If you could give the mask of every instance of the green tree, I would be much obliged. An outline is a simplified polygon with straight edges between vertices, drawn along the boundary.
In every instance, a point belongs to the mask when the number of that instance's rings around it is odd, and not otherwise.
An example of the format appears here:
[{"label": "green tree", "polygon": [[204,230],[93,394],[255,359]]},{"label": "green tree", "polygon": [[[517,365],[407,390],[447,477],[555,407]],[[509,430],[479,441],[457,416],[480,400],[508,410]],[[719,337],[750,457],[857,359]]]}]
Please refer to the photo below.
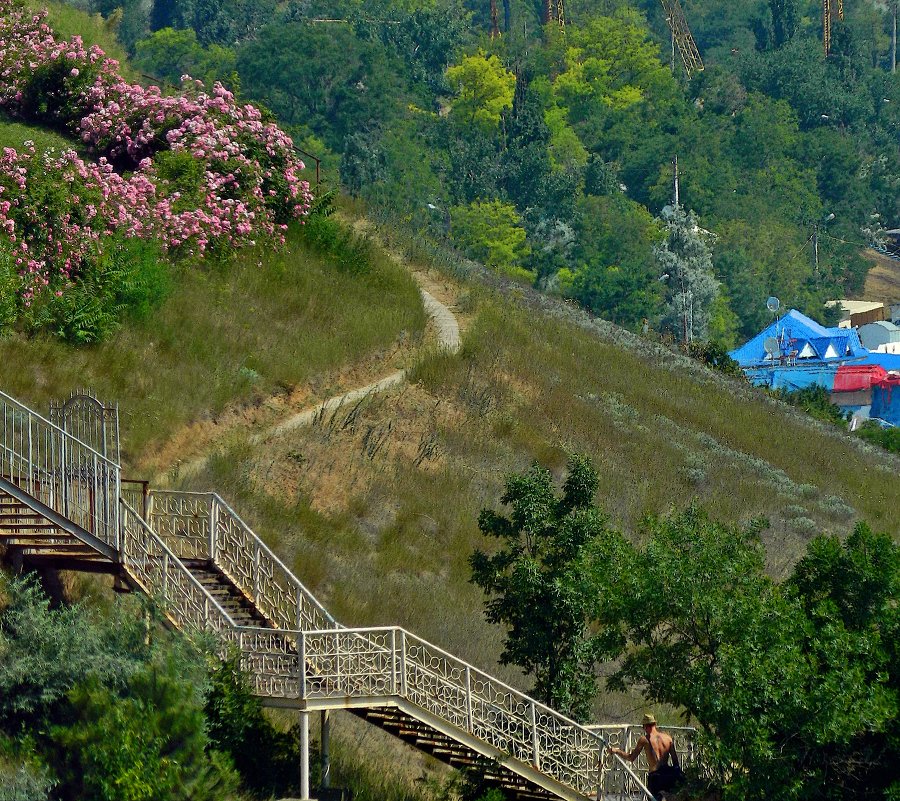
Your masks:
[{"label": "green tree", "polygon": [[70,691],[71,706],[61,723],[53,727],[51,736],[56,746],[56,768],[65,798],[90,798],[102,801],[198,801],[218,799],[235,791],[238,779],[229,761],[218,754],[207,754],[208,741],[202,698],[202,661],[197,654],[178,654],[174,651],[140,668],[129,680],[124,693],[105,687],[94,678]]},{"label": "green tree", "polygon": [[791,40],[796,32],[799,24],[800,14],[797,0],[767,0],[772,20],[773,44],[778,49]]},{"label": "green tree", "polygon": [[374,119],[382,126],[389,124],[398,112],[404,95],[394,64],[381,43],[360,39],[348,25],[318,25],[290,22],[266,26],[253,40],[245,42],[238,50],[238,67],[243,93],[264,103],[285,123],[307,125],[335,152],[342,152],[345,139],[350,135],[372,127]]},{"label": "green tree", "polygon": [[171,28],[163,28],[137,43],[134,62],[137,67],[156,78],[168,81],[174,85],[180,85],[181,77],[186,74],[210,84],[216,80],[233,82],[237,59],[232,49],[215,44],[205,48],[200,45],[193,29],[175,30]]},{"label": "green tree", "polygon": [[596,623],[606,659],[617,660],[608,684],[613,689],[639,688],[650,701],[680,708],[701,727],[706,765],[715,788],[726,799],[788,800],[889,798],[900,786],[896,769],[897,741],[892,729],[898,712],[897,593],[900,582],[900,545],[859,525],[843,545],[836,536],[815,538],[789,580],[780,586],[765,574],[765,552],[759,537],[763,522],[740,528],[719,524],[694,505],[684,512],[646,521],[640,550],[621,540],[615,548],[606,540],[590,559]]},{"label": "green tree", "polygon": [[573,122],[585,122],[605,109],[624,110],[654,94],[667,94],[673,91],[674,85],[668,68],[660,62],[658,47],[650,38],[645,22],[636,10],[623,7],[612,16],[594,16],[567,34],[563,71],[555,78],[554,87],[560,105],[568,109]]},{"label": "green tree", "polygon": [[512,106],[516,80],[514,74],[505,68],[496,55],[487,55],[482,50],[474,55],[464,56],[459,64],[449,67],[446,72],[447,81],[454,93],[451,110],[454,119],[463,126],[477,126],[487,131],[496,130],[503,111]]},{"label": "green tree", "polygon": [[655,251],[658,269],[667,286],[666,312],[663,323],[687,344],[697,339],[704,340],[708,338],[710,318],[718,292],[718,283],[713,275],[711,252],[693,213],[687,213],[679,206],[673,206],[664,216],[668,237]]},{"label": "green tree", "polygon": [[[206,695],[205,708],[208,722],[207,729],[211,746],[232,758],[244,786],[255,793],[265,797],[290,795],[300,790],[299,766],[300,762],[299,735],[295,730],[284,732],[277,731],[264,715],[260,699],[253,694],[245,673],[241,670],[239,653],[224,660],[213,662],[209,677],[209,688]],[[253,743],[253,748],[247,748],[248,743]]]},{"label": "green tree", "polygon": [[616,187],[615,194],[603,197],[587,196],[579,202],[573,263],[575,267],[571,293],[582,305],[603,317],[633,328],[640,326],[642,319],[657,317],[665,284],[659,281],[653,254],[653,247],[660,237],[658,226],[645,208],[625,197]]},{"label": "green tree", "polygon": [[477,549],[470,558],[472,581],[490,597],[486,607],[486,620],[508,627],[500,662],[519,666],[535,679],[534,693],[540,700],[579,719],[587,719],[597,680],[593,667],[597,650],[587,623],[591,594],[584,582],[583,559],[590,546],[607,535],[607,519],[593,504],[598,482],[596,471],[584,457],[571,457],[561,496],[556,494],[550,473],[536,464],[524,474],[508,476],[501,502],[511,507],[508,517],[486,508],[479,514],[479,528],[483,534],[500,539],[501,549],[492,555]]},{"label": "green tree", "polygon": [[474,202],[466,206],[456,206],[451,209],[451,233],[453,240],[459,244],[470,257],[498,270],[515,271],[529,251],[526,241],[526,233],[521,224],[521,219],[513,205],[497,200],[483,202]]}]

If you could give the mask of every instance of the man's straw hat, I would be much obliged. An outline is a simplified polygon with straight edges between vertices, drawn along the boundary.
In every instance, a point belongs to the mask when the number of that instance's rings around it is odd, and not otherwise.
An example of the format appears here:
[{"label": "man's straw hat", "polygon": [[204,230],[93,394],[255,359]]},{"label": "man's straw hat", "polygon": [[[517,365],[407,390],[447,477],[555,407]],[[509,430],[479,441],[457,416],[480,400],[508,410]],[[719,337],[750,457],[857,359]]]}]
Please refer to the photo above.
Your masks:
[{"label": "man's straw hat", "polygon": [[651,714],[648,713],[643,715],[642,726],[653,725],[657,724],[655,717]]}]

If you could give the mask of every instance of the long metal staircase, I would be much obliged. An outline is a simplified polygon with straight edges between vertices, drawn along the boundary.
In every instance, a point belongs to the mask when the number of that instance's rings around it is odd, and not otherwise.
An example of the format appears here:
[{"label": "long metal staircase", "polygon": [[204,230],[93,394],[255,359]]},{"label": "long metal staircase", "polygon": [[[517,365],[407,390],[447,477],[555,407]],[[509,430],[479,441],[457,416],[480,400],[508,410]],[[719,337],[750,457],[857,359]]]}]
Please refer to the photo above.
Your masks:
[{"label": "long metal staircase", "polygon": [[141,482],[122,481],[118,463],[87,443],[101,441],[88,435],[94,419],[98,432],[105,423],[102,404],[83,393],[70,399],[78,425],[58,413],[59,425],[44,418],[0,392],[0,540],[8,559],[60,568],[110,572],[157,601],[170,623],[183,631],[214,632],[225,648],[237,648],[254,690],[266,704],[300,710],[303,758],[301,764],[302,797],[309,798],[309,712],[345,709],[452,766],[475,769],[514,798],[650,799],[642,773],[606,751],[608,744],[628,747],[633,731],[622,727],[584,727],[400,627],[348,628],[342,626],[217,494],[152,490]]}]

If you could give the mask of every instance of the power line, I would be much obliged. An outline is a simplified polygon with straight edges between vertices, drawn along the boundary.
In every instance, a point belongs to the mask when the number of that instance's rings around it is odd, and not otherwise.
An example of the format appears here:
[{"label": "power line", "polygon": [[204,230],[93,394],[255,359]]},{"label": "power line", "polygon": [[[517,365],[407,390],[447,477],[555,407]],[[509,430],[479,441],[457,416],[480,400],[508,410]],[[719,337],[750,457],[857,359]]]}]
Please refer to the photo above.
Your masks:
[{"label": "power line", "polygon": [[825,231],[820,231],[820,235],[833,240],[849,245],[857,247],[868,248],[872,246],[869,244],[865,244],[858,242],[849,241],[838,237],[833,236],[824,232]]}]

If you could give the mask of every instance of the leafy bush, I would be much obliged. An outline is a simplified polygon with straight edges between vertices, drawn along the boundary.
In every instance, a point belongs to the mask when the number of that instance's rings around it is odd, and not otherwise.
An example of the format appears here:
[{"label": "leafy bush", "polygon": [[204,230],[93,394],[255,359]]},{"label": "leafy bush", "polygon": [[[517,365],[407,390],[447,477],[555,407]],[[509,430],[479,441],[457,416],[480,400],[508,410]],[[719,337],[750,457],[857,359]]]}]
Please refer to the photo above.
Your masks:
[{"label": "leafy bush", "polygon": [[0,330],[39,300],[42,307],[29,315],[31,328],[47,328],[75,343],[96,342],[109,334],[127,308],[144,314],[165,283],[146,258],[139,259],[147,275],[122,263],[120,237],[158,241],[160,252],[202,257],[208,253],[220,254],[262,236],[282,239],[288,221],[307,216],[312,199],[290,137],[251,105],[241,105],[218,83],[207,93],[199,82],[186,81],[179,93],[164,96],[158,88],[127,84],[116,63],[95,46],[87,48],[77,35],[68,41],[58,39],[45,21],[46,13],[34,13],[18,0],[0,0],[0,105],[8,114],[49,125],[78,138],[100,161],[86,163],[74,150],[38,152],[33,142],[25,141],[23,150],[4,149],[0,167]]},{"label": "leafy bush", "polygon": [[781,389],[772,391],[773,396],[791,405],[798,407],[813,417],[822,421],[833,424],[841,428],[847,428],[847,419],[844,413],[835,405],[831,401],[828,391],[820,386],[812,386],[792,392]]},{"label": "leafy bush", "polygon": [[118,326],[124,317],[143,318],[163,300],[169,289],[169,269],[167,263],[159,257],[159,247],[151,240],[119,239],[94,263],[90,264],[70,291],[37,303],[30,322],[35,330],[46,329],[68,342],[78,345],[95,343],[106,339]]},{"label": "leafy bush", "polygon": [[101,801],[203,801],[223,798],[236,789],[237,777],[228,759],[213,751],[209,755],[202,698],[190,674],[191,664],[171,653],[167,657],[150,662],[132,675],[122,693],[104,686],[94,677],[69,692],[70,705],[63,722],[52,727],[51,738],[55,746],[55,761],[62,790],[68,797],[97,799]]},{"label": "leafy bush", "polygon": [[866,421],[856,432],[860,437],[871,443],[879,446],[893,453],[900,453],[900,427],[883,428],[877,423],[873,421]]},{"label": "leafy bush", "polygon": [[325,213],[311,215],[302,228],[302,239],[316,252],[329,257],[341,269],[352,274],[362,274],[369,271],[374,257],[374,249],[371,240],[358,234],[331,217],[329,209],[325,208]]},{"label": "leafy bush", "polygon": [[743,378],[743,373],[738,362],[730,357],[726,348],[720,343],[712,341],[704,342],[693,341],[688,345],[688,352],[690,356],[725,374]]},{"label": "leafy bush", "polygon": [[[206,696],[205,709],[208,720],[208,730],[211,746],[231,757],[245,787],[261,797],[291,795],[299,789],[299,733],[294,729],[284,733],[276,730],[264,715],[259,698],[253,695],[245,674],[241,671],[238,655],[233,655],[230,659],[214,663],[209,674],[210,686]],[[254,748],[247,748],[250,742]]]},{"label": "leafy bush", "polygon": [[[229,758],[216,750],[207,733],[205,702],[207,667],[203,653],[180,635],[158,627],[151,628],[149,641],[142,608],[127,598],[100,614],[77,605],[52,608],[34,578],[10,579],[0,574],[0,739],[0,777],[6,790],[27,793],[13,798],[43,798],[52,783],[55,798],[107,801],[178,801],[232,798],[238,779]],[[8,769],[7,762],[25,764],[17,773]]]}]

